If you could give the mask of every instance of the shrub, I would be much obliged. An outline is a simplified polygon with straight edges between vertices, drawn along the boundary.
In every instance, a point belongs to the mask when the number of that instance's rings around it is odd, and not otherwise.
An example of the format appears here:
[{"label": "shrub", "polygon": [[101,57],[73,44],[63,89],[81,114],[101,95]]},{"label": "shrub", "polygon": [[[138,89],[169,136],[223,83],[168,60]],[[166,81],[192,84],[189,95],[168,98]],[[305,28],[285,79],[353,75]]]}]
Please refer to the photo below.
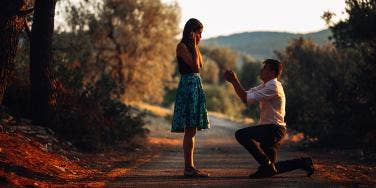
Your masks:
[{"label": "shrub", "polygon": [[355,50],[343,50],[335,48],[333,45],[318,46],[310,41],[302,39],[297,39],[288,46],[283,53],[279,53],[280,60],[285,63],[284,73],[282,74],[284,82],[287,101],[286,108],[286,120],[289,127],[299,130],[310,136],[318,138],[321,143],[332,146],[347,146],[363,144],[374,144],[370,141],[375,132],[373,122],[375,117],[371,101],[366,100],[371,90],[363,90],[359,87],[364,82],[359,82],[358,77],[366,78],[375,72],[370,71],[366,73],[362,71],[364,62],[363,56]]},{"label": "shrub", "polygon": [[145,136],[147,130],[143,127],[145,123],[143,120],[144,115],[127,105],[112,97],[111,96],[112,87],[115,86],[107,76],[103,75],[101,79],[96,83],[96,87],[89,86],[82,90],[81,94],[77,94],[77,92],[72,92],[72,90],[62,88],[62,89],[59,93],[58,103],[55,114],[51,122],[51,128],[55,130],[59,135],[69,140],[71,140],[74,145],[81,149],[89,151],[94,151],[109,146],[123,142],[131,143],[133,138],[136,136]]},{"label": "shrub", "polygon": [[245,108],[241,101],[233,90],[231,85],[225,84],[227,85],[205,85],[204,88],[206,96],[207,104],[207,109],[210,111],[220,112],[225,114],[231,117],[237,117],[237,118],[242,116],[242,112]]}]

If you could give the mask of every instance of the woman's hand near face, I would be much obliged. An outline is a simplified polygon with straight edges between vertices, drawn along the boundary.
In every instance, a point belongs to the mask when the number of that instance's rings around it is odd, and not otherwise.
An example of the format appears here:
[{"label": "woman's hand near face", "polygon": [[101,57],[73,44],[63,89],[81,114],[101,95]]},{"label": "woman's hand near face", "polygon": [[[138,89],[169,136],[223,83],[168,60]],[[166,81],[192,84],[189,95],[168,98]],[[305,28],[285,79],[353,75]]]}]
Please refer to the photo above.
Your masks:
[{"label": "woman's hand near face", "polygon": [[200,40],[200,35],[199,37],[200,34],[195,32],[191,32],[191,36],[192,40],[193,41],[195,46],[197,46],[199,44]]}]

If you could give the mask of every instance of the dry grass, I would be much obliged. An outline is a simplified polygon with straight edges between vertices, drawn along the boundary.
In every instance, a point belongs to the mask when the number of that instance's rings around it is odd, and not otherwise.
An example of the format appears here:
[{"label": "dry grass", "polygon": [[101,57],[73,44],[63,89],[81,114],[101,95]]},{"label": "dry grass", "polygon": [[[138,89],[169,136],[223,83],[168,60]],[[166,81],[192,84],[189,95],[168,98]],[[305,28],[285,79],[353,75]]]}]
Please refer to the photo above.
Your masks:
[{"label": "dry grass", "polygon": [[146,104],[148,103],[136,102],[130,102],[128,104],[138,109],[143,110],[144,110],[151,113],[156,116],[163,117],[171,116],[172,114],[172,109],[164,108],[156,105]]}]

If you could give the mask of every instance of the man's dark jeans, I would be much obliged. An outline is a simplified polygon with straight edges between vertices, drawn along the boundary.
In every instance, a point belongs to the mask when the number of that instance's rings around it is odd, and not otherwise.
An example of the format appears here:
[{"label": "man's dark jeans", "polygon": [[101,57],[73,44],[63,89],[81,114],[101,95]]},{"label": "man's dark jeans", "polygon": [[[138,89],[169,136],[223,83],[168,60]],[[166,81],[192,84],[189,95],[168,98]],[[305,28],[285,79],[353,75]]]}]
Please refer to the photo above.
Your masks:
[{"label": "man's dark jeans", "polygon": [[[286,128],[279,125],[271,124],[263,125],[253,126],[245,128],[238,130],[235,134],[237,141],[247,149],[250,154],[252,154],[256,161],[261,165],[267,165],[269,161],[274,163],[276,169],[278,173],[286,172],[302,168],[304,166],[304,162],[301,158],[283,161],[276,162],[277,156],[277,151],[281,141],[286,134]],[[259,144],[255,143],[258,142]]]},{"label": "man's dark jeans", "polygon": [[[252,154],[256,161],[261,165],[266,165],[270,162],[275,163],[277,156],[277,150],[283,137],[285,136],[286,132],[286,128],[282,126],[273,124],[268,124],[266,125],[252,126],[238,130],[235,134],[237,141],[247,149],[250,154]],[[255,143],[258,142],[259,144]]]}]

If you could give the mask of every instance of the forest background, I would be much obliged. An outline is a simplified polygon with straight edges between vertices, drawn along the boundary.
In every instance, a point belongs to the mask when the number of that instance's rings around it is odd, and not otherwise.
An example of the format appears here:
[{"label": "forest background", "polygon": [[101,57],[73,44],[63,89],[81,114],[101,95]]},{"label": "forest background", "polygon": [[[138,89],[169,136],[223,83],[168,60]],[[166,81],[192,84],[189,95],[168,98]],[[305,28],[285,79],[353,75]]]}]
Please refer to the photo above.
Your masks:
[{"label": "forest background", "polygon": [[[84,150],[96,150],[118,143],[132,143],[135,138],[148,136],[143,113],[130,105],[139,102],[166,107],[172,109],[179,76],[176,65],[175,48],[180,38],[179,33],[180,7],[176,4],[165,4],[158,0],[140,1],[125,0],[81,1],[77,4],[67,0],[53,1],[4,1],[1,6],[0,57],[1,64],[0,101],[7,111],[16,117],[31,119],[33,124],[49,127],[63,138],[69,140],[76,146]],[[329,30],[305,35],[295,35],[287,33],[266,32],[262,33],[244,33],[204,40],[200,46],[205,64],[201,73],[207,98],[208,110],[222,113],[233,119],[251,117],[257,120],[258,114],[257,106],[244,106],[228,84],[223,79],[223,72],[227,69],[232,69],[238,72],[242,85],[248,88],[260,83],[258,76],[264,58],[276,58],[284,63],[284,71],[281,80],[284,85],[287,99],[287,109],[286,122],[290,128],[303,133],[314,145],[330,147],[362,147],[368,150],[374,150],[376,134],[374,124],[376,113],[375,105],[376,47],[376,2],[371,0],[346,0],[346,12],[349,18],[336,22],[331,21],[334,15],[330,12],[324,12],[322,17],[327,23]],[[54,28],[54,14],[63,14],[66,25]],[[254,49],[258,44],[251,40],[251,34],[264,41],[264,49]],[[57,2],[60,11],[54,10]]]}]

